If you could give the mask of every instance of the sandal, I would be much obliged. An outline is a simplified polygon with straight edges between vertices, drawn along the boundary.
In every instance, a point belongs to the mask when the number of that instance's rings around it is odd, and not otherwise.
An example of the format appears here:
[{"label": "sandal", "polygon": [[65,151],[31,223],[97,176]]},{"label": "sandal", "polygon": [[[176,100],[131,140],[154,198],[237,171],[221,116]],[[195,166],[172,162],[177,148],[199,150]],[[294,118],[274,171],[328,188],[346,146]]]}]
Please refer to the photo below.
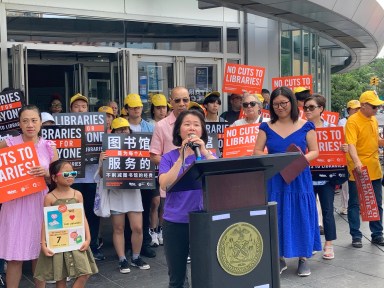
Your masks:
[{"label": "sandal", "polygon": [[335,255],[334,254],[333,246],[324,246],[322,258],[328,260],[334,259]]}]

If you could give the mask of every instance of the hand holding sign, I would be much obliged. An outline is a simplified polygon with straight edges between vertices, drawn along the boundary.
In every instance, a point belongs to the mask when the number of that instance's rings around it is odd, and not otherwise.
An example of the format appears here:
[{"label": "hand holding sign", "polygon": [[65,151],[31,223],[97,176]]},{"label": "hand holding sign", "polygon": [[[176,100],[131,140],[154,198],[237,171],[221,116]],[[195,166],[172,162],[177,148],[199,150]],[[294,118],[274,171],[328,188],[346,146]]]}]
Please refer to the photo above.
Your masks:
[{"label": "hand holding sign", "polygon": [[42,177],[47,176],[47,172],[44,167],[40,166],[34,166],[36,167],[31,167],[28,173],[31,175],[38,177]]}]

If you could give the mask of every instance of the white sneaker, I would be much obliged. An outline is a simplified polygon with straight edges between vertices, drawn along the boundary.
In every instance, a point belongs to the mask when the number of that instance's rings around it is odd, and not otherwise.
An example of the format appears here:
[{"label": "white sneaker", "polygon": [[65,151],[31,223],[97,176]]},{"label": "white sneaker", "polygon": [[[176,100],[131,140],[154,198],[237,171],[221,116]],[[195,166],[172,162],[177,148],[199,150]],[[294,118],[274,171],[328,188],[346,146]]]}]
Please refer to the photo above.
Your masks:
[{"label": "white sneaker", "polygon": [[159,245],[158,234],[156,232],[149,230],[149,233],[152,239],[150,245],[150,246],[154,247],[158,247]]},{"label": "white sneaker", "polygon": [[162,232],[162,228],[160,228],[160,230],[158,234],[157,235],[158,240],[159,244],[160,245],[164,245],[163,235]]}]

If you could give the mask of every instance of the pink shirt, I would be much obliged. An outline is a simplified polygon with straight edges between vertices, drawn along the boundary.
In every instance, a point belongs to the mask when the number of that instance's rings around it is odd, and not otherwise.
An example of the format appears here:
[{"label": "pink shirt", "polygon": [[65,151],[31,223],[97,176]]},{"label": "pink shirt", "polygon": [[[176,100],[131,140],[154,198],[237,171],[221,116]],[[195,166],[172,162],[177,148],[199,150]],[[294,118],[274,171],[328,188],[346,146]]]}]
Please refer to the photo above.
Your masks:
[{"label": "pink shirt", "polygon": [[168,152],[177,148],[172,142],[173,138],[172,134],[176,118],[173,112],[171,112],[170,115],[156,123],[153,134],[149,152],[158,155],[162,155]]},{"label": "pink shirt", "polygon": [[[153,133],[149,152],[158,155],[163,155],[168,152],[177,148],[172,142],[173,138],[172,133],[173,135],[173,130],[176,118],[173,112],[171,112],[170,115],[156,123]],[[165,198],[167,193],[160,188],[159,187],[161,197]]]}]

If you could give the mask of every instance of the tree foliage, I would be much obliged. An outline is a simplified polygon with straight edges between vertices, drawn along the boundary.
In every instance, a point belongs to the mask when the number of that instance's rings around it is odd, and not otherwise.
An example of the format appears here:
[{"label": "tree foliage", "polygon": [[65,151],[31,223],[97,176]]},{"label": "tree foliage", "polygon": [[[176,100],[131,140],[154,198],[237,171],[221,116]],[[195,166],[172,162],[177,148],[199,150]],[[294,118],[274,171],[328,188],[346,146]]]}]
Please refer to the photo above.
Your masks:
[{"label": "tree foliage", "polygon": [[333,74],[331,78],[331,96],[332,94],[331,103],[332,112],[333,111],[341,113],[346,106],[347,102],[353,99],[359,99],[361,93],[367,90],[371,90],[375,87],[370,86],[370,78],[374,76],[379,77],[380,81],[378,86],[376,88],[378,95],[384,95],[384,58],[377,58],[372,62],[359,68],[350,72],[341,74]]}]

